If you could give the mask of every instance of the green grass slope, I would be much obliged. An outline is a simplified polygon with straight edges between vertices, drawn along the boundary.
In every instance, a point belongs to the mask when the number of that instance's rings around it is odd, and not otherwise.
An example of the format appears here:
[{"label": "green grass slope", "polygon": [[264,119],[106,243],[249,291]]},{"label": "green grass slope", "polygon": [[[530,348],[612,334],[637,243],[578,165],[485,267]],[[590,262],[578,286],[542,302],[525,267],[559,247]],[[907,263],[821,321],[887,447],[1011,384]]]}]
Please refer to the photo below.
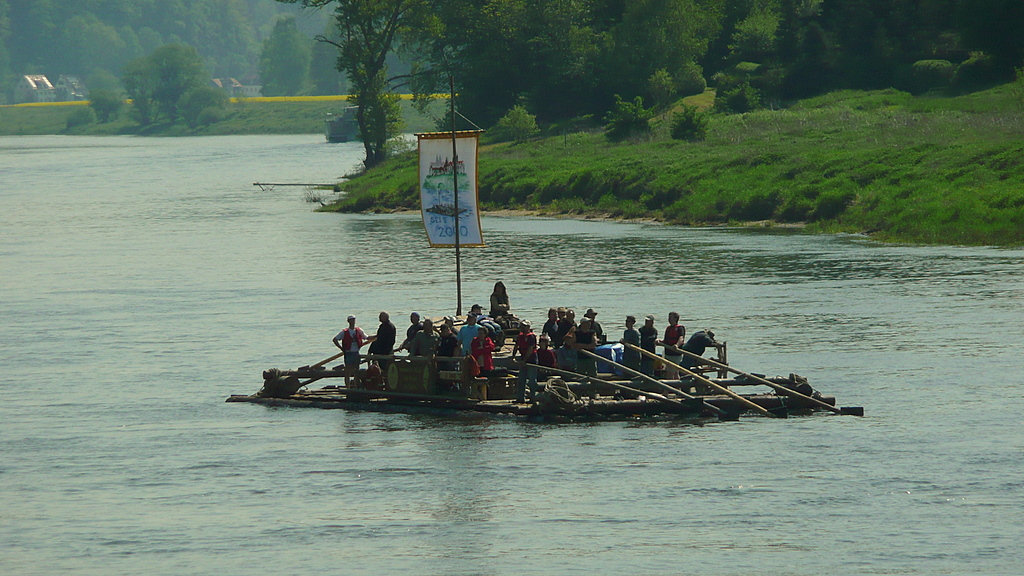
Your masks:
[{"label": "green grass slope", "polygon": [[[669,115],[659,120],[651,137],[613,145],[599,133],[578,133],[542,139],[518,145],[504,143],[480,147],[479,194],[485,209],[520,209],[552,214],[601,215],[622,218],[652,218],[674,224],[802,224],[812,231],[869,233],[880,240],[931,244],[1024,245],[1024,118],[1019,92],[1013,85],[962,97],[914,97],[898,91],[839,92],[801,102],[787,109],[712,117],[705,142],[674,141],[668,137]],[[344,184],[346,196],[330,210],[356,211],[417,207],[415,158],[405,154]]]}]

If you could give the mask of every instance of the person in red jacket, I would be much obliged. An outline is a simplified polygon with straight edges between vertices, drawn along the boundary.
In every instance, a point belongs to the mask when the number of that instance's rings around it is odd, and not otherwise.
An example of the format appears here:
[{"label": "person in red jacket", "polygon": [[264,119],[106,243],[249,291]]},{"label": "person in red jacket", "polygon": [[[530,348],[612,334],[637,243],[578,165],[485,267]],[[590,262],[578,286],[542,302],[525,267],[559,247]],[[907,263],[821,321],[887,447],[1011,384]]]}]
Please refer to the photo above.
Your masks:
[{"label": "person in red jacket", "polygon": [[346,386],[349,385],[351,378],[355,375],[360,363],[360,355],[359,350],[366,343],[367,338],[363,330],[355,325],[356,317],[351,315],[347,318],[349,327],[341,331],[334,337],[333,341],[336,346],[343,351],[344,355],[345,379]]},{"label": "person in red jacket", "polygon": [[[663,339],[658,341],[657,344],[664,347],[664,357],[666,361],[677,365],[681,363],[682,355],[677,348],[684,343],[686,331],[684,326],[679,323],[680,317],[678,313],[673,311],[668,315],[669,326],[666,327]],[[671,380],[678,379],[678,369],[670,365],[666,365],[665,372],[665,378]]]},{"label": "person in red jacket", "polygon": [[557,368],[557,359],[555,351],[550,348],[551,338],[546,334],[542,334],[539,339],[539,349],[537,350],[538,362],[539,365],[553,368]]},{"label": "person in red jacket", "polygon": [[538,370],[535,365],[537,364],[537,337],[532,330],[531,322],[523,321],[520,326],[521,328],[511,357],[515,358],[517,352],[520,356],[519,369],[516,392],[517,396],[517,402],[522,403],[526,401],[527,391],[532,396],[537,385]]},{"label": "person in red jacket", "polygon": [[492,372],[494,368],[492,352],[495,348],[494,342],[489,338],[487,328],[481,327],[478,331],[478,336],[474,338],[471,344],[471,353],[480,368],[480,375],[488,375]]}]

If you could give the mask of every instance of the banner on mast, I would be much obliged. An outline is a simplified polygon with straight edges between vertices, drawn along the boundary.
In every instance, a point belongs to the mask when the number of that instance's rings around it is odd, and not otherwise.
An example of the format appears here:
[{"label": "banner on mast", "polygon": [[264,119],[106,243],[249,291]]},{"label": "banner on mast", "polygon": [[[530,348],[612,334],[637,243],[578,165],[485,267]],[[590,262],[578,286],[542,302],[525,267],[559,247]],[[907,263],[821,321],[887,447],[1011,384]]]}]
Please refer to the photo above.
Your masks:
[{"label": "banner on mast", "polygon": [[[419,179],[421,202],[421,212],[430,247],[454,247],[456,240],[456,210],[458,211],[459,247],[484,247],[480,223],[477,188],[477,154],[480,131],[455,131],[455,149],[458,161],[453,154],[452,132],[418,133],[419,169]],[[458,194],[457,203],[454,194],[457,184]]]}]

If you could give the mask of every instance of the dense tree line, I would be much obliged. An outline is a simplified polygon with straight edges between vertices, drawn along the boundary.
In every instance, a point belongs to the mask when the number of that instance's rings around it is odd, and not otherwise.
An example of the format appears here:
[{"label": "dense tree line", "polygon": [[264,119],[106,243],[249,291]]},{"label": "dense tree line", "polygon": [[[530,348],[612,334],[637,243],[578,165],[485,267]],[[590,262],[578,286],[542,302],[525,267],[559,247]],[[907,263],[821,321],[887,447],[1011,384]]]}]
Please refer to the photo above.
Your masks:
[{"label": "dense tree line", "polygon": [[[969,62],[955,80],[966,86],[1009,77],[1024,59],[1024,2],[1013,0],[571,0],[540,2],[529,0],[186,0],[94,0],[77,2],[0,0],[0,81],[7,88],[16,75],[31,73],[121,76],[126,64],[167,44],[187,44],[198,50],[210,75],[254,78],[265,72],[273,93],[289,93],[297,83],[309,94],[339,89],[337,78],[317,73],[338,63],[338,51],[328,44],[308,42],[318,32],[340,44],[340,31],[333,25],[325,32],[331,17],[353,19],[397,10],[402,14],[389,49],[428,68],[457,67],[462,108],[483,123],[491,123],[519,103],[546,121],[609,110],[616,94],[628,101],[639,95],[651,100],[651,77],[663,71],[678,94],[698,90],[705,81],[728,88],[748,83],[770,102],[841,87],[915,86],[914,62],[937,61],[917,76],[954,76],[962,64]],[[283,25],[278,15],[299,13],[291,3],[325,8]],[[389,53],[389,78],[395,76],[394,59]],[[311,65],[284,65],[291,60]]]},{"label": "dense tree line", "polygon": [[[491,126],[511,109],[527,110],[546,123],[589,115],[599,118],[609,110],[636,109],[643,114],[643,98],[651,104],[703,91],[708,82],[717,88],[717,105],[724,110],[743,111],[837,88],[872,88],[894,86],[913,91],[937,89],[968,90],[1010,79],[1024,57],[1024,3],[1019,0],[572,0],[541,2],[527,0],[277,0],[333,11],[339,40],[332,42],[339,51],[339,65],[358,89],[361,104],[386,110],[386,100],[397,85],[411,84],[424,93],[446,89],[446,79],[454,76],[460,111],[480,125]],[[395,50],[414,63],[412,77],[389,73],[384,56]],[[378,116],[375,126],[385,125],[384,116]],[[378,157],[368,148],[368,160]]]},{"label": "dense tree line", "polygon": [[[968,90],[1009,79],[1024,60],[1024,2],[1018,0],[557,0],[187,0],[92,0],[79,2],[0,0],[0,101],[21,73],[76,74],[94,88],[123,89],[125,77],[139,85],[139,62],[167,44],[192,47],[201,59],[206,76],[248,78],[265,85],[267,94],[330,93],[351,89],[361,107],[360,120],[371,163],[382,158],[387,132],[396,126],[395,91],[446,92],[449,76],[455,79],[459,112],[480,126],[492,126],[512,109],[535,116],[542,124],[589,116],[601,120],[611,110],[642,110],[714,86],[721,109],[739,111],[839,88],[897,87],[911,91]],[[156,109],[157,118],[172,111]]]},{"label": "dense tree line", "polygon": [[[149,55],[162,46],[170,44],[184,44],[196,49],[212,77],[234,77],[245,82],[259,83],[266,42],[272,37],[282,16],[300,16],[291,22],[305,46],[302,50],[311,51],[317,43],[311,39],[329,25],[328,15],[308,11],[300,15],[296,7],[269,0],[78,0],[71,2],[55,0],[0,0],[0,103],[9,98],[14,81],[22,74],[73,75],[83,79],[90,88],[120,89],[119,80],[129,62]],[[320,88],[337,94],[339,74],[334,68],[334,56],[330,56],[329,65],[321,67],[323,78],[311,79],[303,69],[301,90],[311,91]]]},{"label": "dense tree line", "polygon": [[[941,87],[918,62],[932,61],[949,75],[948,84],[967,90],[1009,79],[1024,58],[1024,2],[1013,0],[586,0],[560,2],[440,0],[430,4],[439,25],[438,40],[426,38],[451,53],[464,98],[460,106],[484,123],[491,123],[518,102],[545,120],[556,120],[585,113],[600,114],[613,105],[615,94],[628,101],[637,96],[652,101],[652,79],[660,72],[670,79],[677,96],[701,91],[706,81],[725,91],[749,86],[758,96],[752,104],[779,102],[836,88],[873,88],[893,86],[913,90]],[[444,65],[435,57],[433,66]]]}]

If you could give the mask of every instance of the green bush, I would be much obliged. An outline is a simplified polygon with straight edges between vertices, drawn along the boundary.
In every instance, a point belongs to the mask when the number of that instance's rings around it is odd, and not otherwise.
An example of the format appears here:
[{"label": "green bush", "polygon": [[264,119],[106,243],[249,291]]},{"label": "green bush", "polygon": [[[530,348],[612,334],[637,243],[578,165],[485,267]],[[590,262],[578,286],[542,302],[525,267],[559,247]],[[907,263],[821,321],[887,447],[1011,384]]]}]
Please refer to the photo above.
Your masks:
[{"label": "green bush", "polygon": [[945,90],[950,86],[957,68],[950,62],[946,60],[921,60],[916,62],[911,66],[909,82],[907,88],[912,94],[920,94],[934,90]]},{"label": "green bush", "polygon": [[198,116],[194,127],[199,127],[211,125],[224,120],[227,115],[227,112],[225,108],[217,107],[209,107],[203,109]]},{"label": "green bush", "polygon": [[90,101],[89,105],[95,114],[100,123],[107,123],[117,118],[123,104],[122,98],[119,93],[108,90],[93,90],[90,94]]},{"label": "green bush", "polygon": [[683,105],[683,109],[675,114],[672,121],[671,130],[671,138],[679,140],[692,140],[690,141],[702,140],[706,137],[709,118],[707,113],[694,106]]},{"label": "green bush", "polygon": [[760,93],[749,82],[745,81],[739,84],[718,93],[715,102],[715,107],[720,110],[727,112],[740,113],[748,112],[756,109],[760,107]]},{"label": "green bush", "polygon": [[962,92],[986,88],[1008,79],[1006,73],[998,67],[994,59],[990,56],[981,52],[973,52],[970,57],[957,67],[954,75],[952,84],[955,89]]},{"label": "green bush", "polygon": [[666,69],[662,68],[653,73],[647,82],[647,93],[651,100],[653,106],[658,109],[664,109],[672,100],[675,94],[675,88],[673,78]]},{"label": "green bush", "polygon": [[734,58],[761,60],[766,58],[774,52],[777,34],[780,23],[780,16],[768,8],[762,9],[754,8],[746,18],[736,24],[729,48]]},{"label": "green bush", "polygon": [[[206,110],[222,110],[226,107],[229,100],[227,94],[221,89],[210,86],[201,86],[188,91],[182,98],[180,105],[181,113],[189,127],[194,128],[209,124],[213,113]],[[206,122],[201,122],[201,117],[205,118]]]},{"label": "green bush", "polygon": [[76,107],[74,111],[70,113],[66,121],[66,128],[69,130],[79,126],[83,126],[94,123],[96,120],[96,115],[92,109],[88,107]]},{"label": "green bush", "polygon": [[621,201],[614,195],[610,193],[606,193],[600,197],[596,205],[596,209],[601,212],[612,214],[616,214],[620,212]]},{"label": "green bush", "polygon": [[695,62],[691,61],[685,64],[681,71],[678,72],[675,78],[675,89],[677,94],[683,97],[692,95],[701,94],[707,89],[707,82],[704,77],[703,70],[700,65]]},{"label": "green bush", "polygon": [[524,106],[516,105],[507,112],[497,123],[492,131],[491,137],[497,142],[510,141],[521,143],[539,134],[540,131],[537,124],[535,115],[530,114]]},{"label": "green bush", "polygon": [[746,61],[741,61],[734,66],[733,70],[736,75],[745,78],[749,78],[759,72],[762,67],[761,63]]},{"label": "green bush", "polygon": [[615,103],[612,110],[607,114],[605,119],[606,123],[605,132],[607,138],[612,141],[620,141],[633,137],[649,134],[651,130],[650,121],[653,116],[653,111],[644,107],[642,97],[637,96],[632,103],[623,101],[619,95],[615,95]]}]

